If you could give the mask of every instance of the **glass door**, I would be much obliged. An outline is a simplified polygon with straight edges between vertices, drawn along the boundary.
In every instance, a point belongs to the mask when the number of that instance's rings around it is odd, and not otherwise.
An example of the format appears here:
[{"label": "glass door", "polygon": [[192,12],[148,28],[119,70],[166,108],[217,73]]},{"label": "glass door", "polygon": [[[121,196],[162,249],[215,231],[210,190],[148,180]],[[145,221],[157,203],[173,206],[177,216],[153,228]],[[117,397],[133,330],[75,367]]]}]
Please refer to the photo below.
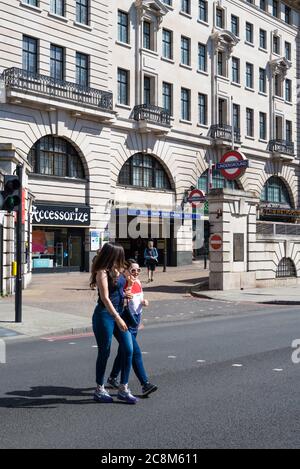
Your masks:
[{"label": "glass door", "polygon": [[69,266],[72,267],[78,267],[80,268],[82,264],[82,237],[80,236],[70,236],[69,239]]}]

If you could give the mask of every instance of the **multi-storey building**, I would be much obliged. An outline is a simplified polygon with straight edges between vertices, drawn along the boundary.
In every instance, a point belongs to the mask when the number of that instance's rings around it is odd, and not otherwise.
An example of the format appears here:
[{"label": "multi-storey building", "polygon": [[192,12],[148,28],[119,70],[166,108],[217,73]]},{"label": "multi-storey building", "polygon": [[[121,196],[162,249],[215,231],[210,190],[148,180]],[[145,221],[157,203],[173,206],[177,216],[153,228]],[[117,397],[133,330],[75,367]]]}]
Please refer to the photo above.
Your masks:
[{"label": "multi-storey building", "polygon": [[[97,247],[98,231],[121,242],[129,255],[142,254],[146,238],[155,237],[161,253],[167,247],[169,264],[178,265],[191,262],[195,235],[190,213],[181,214],[187,192],[194,186],[207,191],[209,163],[215,164],[228,147],[239,148],[250,161],[250,167],[238,183],[228,183],[214,169],[213,182],[215,187],[229,186],[255,192],[261,200],[261,212],[267,220],[271,203],[286,208],[298,208],[299,138],[297,129],[299,117],[297,102],[299,7],[298,1],[190,0],[117,0],[113,2],[96,0],[16,0],[12,2],[0,0],[1,49],[0,164],[3,171],[10,174],[19,160],[25,164],[26,207],[27,219],[24,230],[25,272],[64,269],[87,269]],[[13,216],[4,215],[2,239],[4,290],[10,290],[10,264],[14,255]],[[128,238],[127,229],[136,214],[144,237]],[[169,220],[170,236],[166,245],[163,220]],[[209,228],[206,221],[205,232],[207,238]],[[288,211],[284,221],[290,221]],[[275,265],[268,270],[276,272]]]}]

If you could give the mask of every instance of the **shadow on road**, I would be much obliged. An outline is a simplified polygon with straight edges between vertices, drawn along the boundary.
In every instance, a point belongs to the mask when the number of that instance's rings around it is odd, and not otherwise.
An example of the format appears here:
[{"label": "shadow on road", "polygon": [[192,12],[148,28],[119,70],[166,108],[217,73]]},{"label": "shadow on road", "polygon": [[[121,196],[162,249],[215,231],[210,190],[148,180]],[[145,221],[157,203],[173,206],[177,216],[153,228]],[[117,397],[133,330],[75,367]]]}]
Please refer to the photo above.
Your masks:
[{"label": "shadow on road", "polygon": [[[28,391],[15,391],[7,393],[6,396],[11,396],[9,397],[0,398],[0,408],[13,408],[17,409],[22,408],[35,409],[33,408],[48,409],[55,409],[59,405],[77,405],[96,404],[93,398],[93,393],[95,388],[74,388],[66,387],[44,386],[33,387]],[[126,402],[114,401],[114,404],[128,405]],[[116,394],[111,394],[112,397],[116,397]],[[51,396],[56,396],[53,398],[49,397]]]}]

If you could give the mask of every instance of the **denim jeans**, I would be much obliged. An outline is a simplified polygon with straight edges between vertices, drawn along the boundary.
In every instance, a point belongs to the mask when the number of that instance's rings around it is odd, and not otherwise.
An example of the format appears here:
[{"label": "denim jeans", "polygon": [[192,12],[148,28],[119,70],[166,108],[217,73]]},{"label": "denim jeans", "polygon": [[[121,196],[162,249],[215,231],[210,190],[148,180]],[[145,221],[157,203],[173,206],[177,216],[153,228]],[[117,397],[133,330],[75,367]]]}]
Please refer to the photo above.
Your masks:
[{"label": "denim jeans", "polygon": [[112,338],[113,334],[119,342],[120,357],[121,384],[128,384],[130,371],[132,365],[133,347],[131,335],[129,331],[125,332],[120,331],[113,318],[106,309],[97,306],[93,316],[93,329],[98,347],[98,355],[96,365],[96,381],[98,385],[104,385],[104,379],[107,363],[110,353]]},{"label": "denim jeans", "polygon": [[[135,373],[139,381],[142,386],[148,382],[148,377],[144,367],[141,350],[138,343],[136,337],[138,332],[131,332],[132,341],[133,349],[132,366]],[[117,356],[114,362],[113,368],[110,377],[117,378],[119,374],[121,369],[122,357],[122,353],[120,347],[119,347]]]}]

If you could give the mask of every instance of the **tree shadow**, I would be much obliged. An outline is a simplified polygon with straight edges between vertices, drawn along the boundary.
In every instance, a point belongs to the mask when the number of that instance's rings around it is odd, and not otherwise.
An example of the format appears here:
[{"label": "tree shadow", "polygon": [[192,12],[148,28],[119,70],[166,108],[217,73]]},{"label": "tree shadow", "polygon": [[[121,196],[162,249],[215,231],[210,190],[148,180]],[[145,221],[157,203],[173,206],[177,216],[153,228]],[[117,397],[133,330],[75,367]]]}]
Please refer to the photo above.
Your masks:
[{"label": "tree shadow", "polygon": [[[52,386],[39,386],[35,387],[31,387],[31,389],[27,391],[24,390],[5,393],[8,397],[0,398],[0,408],[12,408],[17,409],[22,408],[35,409],[54,409],[59,405],[86,405],[97,404],[93,399],[93,392],[95,388],[76,388]],[[114,401],[114,404],[126,404],[126,403]],[[116,395],[111,394],[114,398]]]}]

